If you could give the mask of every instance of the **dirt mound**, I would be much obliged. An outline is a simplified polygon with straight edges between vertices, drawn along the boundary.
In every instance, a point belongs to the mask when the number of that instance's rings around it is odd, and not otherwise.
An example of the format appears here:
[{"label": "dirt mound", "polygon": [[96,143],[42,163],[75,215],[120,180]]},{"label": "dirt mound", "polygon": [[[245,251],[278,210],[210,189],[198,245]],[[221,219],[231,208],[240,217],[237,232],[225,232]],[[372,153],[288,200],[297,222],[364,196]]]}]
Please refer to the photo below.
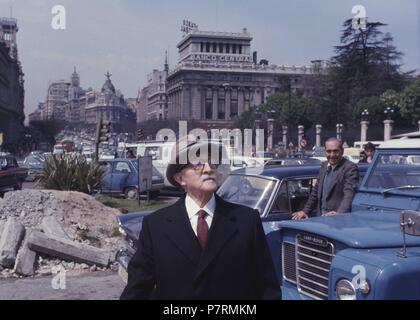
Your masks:
[{"label": "dirt mound", "polygon": [[54,216],[67,234],[70,239],[92,245],[101,248],[114,250],[119,237],[116,217],[121,213],[117,210],[105,206],[92,197],[82,193],[69,191],[69,192],[46,190],[23,190],[21,191],[9,192],[5,194],[4,199],[0,199],[0,219],[6,220],[9,216],[15,216],[27,228],[33,228],[41,230],[41,223],[43,218],[49,216]]}]

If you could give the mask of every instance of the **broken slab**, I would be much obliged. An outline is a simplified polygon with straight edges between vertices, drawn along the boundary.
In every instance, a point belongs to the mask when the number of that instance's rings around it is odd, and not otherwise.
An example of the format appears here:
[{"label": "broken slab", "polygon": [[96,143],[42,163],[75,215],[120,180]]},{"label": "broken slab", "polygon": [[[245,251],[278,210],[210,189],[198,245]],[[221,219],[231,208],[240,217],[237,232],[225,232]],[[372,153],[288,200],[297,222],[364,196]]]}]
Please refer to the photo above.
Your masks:
[{"label": "broken slab", "polygon": [[4,220],[0,220],[0,237],[1,239],[2,232],[4,228],[5,221]]},{"label": "broken slab", "polygon": [[28,245],[31,250],[59,258],[65,260],[92,265],[96,264],[98,266],[107,267],[110,262],[111,256],[111,252],[91,246],[75,242],[70,243],[47,235],[41,232],[33,230],[28,238]]},{"label": "broken slab", "polygon": [[67,242],[72,241],[62,227],[54,216],[46,216],[48,217],[44,217],[41,223],[41,227],[43,231],[47,236],[58,239],[62,240],[63,242]]},{"label": "broken slab", "polygon": [[22,245],[18,252],[14,268],[14,272],[17,274],[27,276],[33,276],[35,273],[35,265],[37,253],[29,248],[28,243],[28,239],[30,235],[33,231],[31,230],[26,232],[26,235]]},{"label": "broken slab", "polygon": [[11,268],[14,266],[18,250],[25,233],[25,227],[14,217],[9,217],[6,223],[4,224],[3,231],[0,238],[0,265],[7,268]]}]

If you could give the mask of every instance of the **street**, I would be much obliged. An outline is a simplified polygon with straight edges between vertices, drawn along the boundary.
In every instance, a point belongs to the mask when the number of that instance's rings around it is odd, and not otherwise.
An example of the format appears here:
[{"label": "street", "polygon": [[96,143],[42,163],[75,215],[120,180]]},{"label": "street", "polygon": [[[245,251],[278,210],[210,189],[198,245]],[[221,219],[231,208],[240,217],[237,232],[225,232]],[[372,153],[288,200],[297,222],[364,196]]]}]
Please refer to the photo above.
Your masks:
[{"label": "street", "polygon": [[66,277],[65,285],[66,289],[53,289],[53,276],[47,276],[39,278],[13,279],[4,279],[0,280],[0,300],[114,300],[118,299],[125,285],[118,273],[110,271],[102,272],[98,272],[91,273],[89,272],[79,275],[70,275]]}]

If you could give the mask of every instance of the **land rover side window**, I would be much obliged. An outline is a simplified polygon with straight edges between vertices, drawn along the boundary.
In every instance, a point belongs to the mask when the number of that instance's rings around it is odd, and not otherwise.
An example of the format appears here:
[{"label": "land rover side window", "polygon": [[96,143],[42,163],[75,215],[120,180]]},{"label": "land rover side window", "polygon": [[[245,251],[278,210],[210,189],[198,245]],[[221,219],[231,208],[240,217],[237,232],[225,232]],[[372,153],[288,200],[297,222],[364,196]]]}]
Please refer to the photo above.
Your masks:
[{"label": "land rover side window", "polygon": [[289,197],[291,205],[292,212],[294,212],[302,210],[306,203],[309,197],[313,187],[318,179],[308,178],[304,178],[306,179],[290,180],[287,182]]},{"label": "land rover side window", "polygon": [[420,156],[417,154],[387,154],[385,155],[380,155],[377,159],[375,165],[370,174],[364,186],[369,189],[375,189],[382,192],[410,193],[411,194],[420,195],[420,165],[416,163],[416,158]]},{"label": "land rover side window", "polygon": [[291,214],[289,198],[288,193],[288,181],[283,181],[280,187],[277,195],[273,203],[273,205],[269,214],[270,216],[274,215],[278,215]]},{"label": "land rover side window", "polygon": [[288,180],[283,181],[280,187],[279,191],[271,209],[270,214],[271,215],[291,213],[301,210],[304,206],[317,180],[312,178],[304,178],[306,179]]}]

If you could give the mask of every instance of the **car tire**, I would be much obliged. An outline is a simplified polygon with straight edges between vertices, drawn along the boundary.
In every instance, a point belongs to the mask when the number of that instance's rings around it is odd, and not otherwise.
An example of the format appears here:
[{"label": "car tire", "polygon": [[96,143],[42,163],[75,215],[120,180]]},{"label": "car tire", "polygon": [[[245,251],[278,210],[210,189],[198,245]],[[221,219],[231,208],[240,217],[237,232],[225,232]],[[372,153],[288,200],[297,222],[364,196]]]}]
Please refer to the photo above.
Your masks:
[{"label": "car tire", "polygon": [[126,199],[130,200],[134,200],[138,199],[138,192],[136,187],[128,187],[130,188],[126,188],[124,192],[125,196]]}]

